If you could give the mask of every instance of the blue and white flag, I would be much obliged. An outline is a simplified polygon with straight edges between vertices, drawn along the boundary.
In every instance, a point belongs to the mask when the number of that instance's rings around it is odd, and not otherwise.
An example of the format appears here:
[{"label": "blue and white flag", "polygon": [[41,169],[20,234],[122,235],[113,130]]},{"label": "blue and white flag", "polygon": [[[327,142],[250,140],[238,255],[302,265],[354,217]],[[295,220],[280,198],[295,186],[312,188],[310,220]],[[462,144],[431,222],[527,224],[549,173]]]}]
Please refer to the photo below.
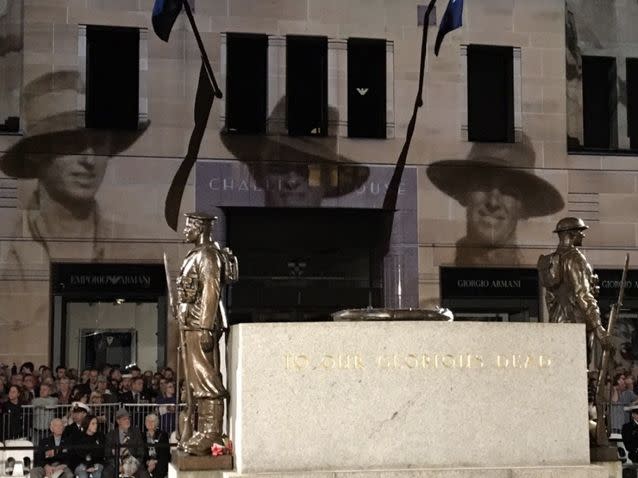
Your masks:
[{"label": "blue and white flag", "polygon": [[440,47],[444,37],[448,33],[462,26],[463,0],[450,0],[440,23],[439,30],[435,42],[435,46],[434,53],[438,56]]}]

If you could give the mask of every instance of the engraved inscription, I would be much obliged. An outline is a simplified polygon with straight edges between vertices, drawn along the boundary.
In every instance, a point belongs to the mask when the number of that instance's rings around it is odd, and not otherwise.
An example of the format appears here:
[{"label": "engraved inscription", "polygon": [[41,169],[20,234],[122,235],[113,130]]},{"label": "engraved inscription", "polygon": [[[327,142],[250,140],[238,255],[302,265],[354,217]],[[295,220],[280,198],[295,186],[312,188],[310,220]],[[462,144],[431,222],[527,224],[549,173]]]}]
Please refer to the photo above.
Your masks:
[{"label": "engraved inscription", "polygon": [[469,353],[384,353],[374,356],[364,356],[360,353],[327,353],[312,355],[304,353],[297,353],[289,352],[284,354],[285,369],[292,371],[315,370],[359,371],[367,369],[366,364],[373,368],[381,370],[433,370],[458,369],[479,370],[487,368],[493,368],[506,370],[547,369],[553,365],[552,358],[544,354],[517,353],[499,354],[488,357],[481,354]]}]

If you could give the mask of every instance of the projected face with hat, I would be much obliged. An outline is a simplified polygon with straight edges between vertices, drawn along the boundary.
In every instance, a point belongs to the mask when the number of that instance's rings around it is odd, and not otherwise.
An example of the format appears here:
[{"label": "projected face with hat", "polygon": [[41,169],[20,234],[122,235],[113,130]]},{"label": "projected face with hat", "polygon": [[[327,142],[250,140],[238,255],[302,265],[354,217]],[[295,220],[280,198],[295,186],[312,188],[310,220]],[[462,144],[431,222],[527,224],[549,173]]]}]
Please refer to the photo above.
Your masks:
[{"label": "projected face with hat", "polygon": [[[223,143],[234,156],[247,165],[258,187],[265,191],[265,206],[280,207],[319,207],[323,199],[341,196],[352,192],[361,187],[369,177],[369,169],[365,166],[359,165],[338,153],[336,137],[298,136],[289,136],[284,129],[271,134],[251,136],[232,134],[220,134]],[[278,124],[284,124],[286,106],[285,96],[279,100],[266,123],[276,125],[271,129],[276,129]],[[339,116],[337,108],[328,106],[328,116],[330,121],[337,122]]]},{"label": "projected face with hat", "polygon": [[535,154],[529,139],[525,137],[522,143],[474,143],[467,158],[463,160],[444,160],[433,163],[427,170],[428,177],[437,188],[455,199],[466,208],[466,237],[462,239],[463,245],[491,248],[516,245],[516,232],[519,219],[548,215],[560,211],[564,205],[563,200],[558,190],[548,182],[533,173]]},{"label": "projected face with hat", "polygon": [[[77,220],[89,217],[94,211],[94,198],[102,182],[106,170],[108,157],[119,153],[129,147],[143,131],[117,132],[84,128],[80,123],[82,118],[77,111],[58,111],[65,105],[60,99],[66,91],[74,94],[79,88],[79,74],[73,71],[60,71],[41,76],[26,85],[23,94],[27,135],[7,151],[0,159],[0,169],[9,176],[27,179],[38,178],[37,204],[30,205],[30,209],[38,209],[43,214],[51,213],[54,217],[47,217],[49,226],[55,227],[55,220],[69,216]],[[41,106],[51,104],[49,108]]]}]

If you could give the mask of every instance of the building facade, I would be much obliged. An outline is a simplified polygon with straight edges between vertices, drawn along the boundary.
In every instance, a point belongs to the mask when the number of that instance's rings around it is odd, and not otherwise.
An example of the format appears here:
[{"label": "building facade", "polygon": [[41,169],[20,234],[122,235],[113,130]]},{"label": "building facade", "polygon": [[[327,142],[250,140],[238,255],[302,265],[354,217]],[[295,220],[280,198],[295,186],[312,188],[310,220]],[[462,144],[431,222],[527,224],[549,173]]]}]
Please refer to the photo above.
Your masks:
[{"label": "building facade", "polygon": [[[605,310],[615,295],[624,253],[635,250],[638,231],[638,167],[635,156],[638,40],[632,30],[638,6],[589,0],[498,0],[466,2],[462,28],[446,36],[438,57],[431,50],[446,2],[439,2],[430,27],[423,96],[396,203],[389,214],[383,207],[413,110],[418,86],[424,4],[416,0],[331,1],[190,1],[196,22],[224,97],[214,99],[207,118],[206,93],[198,90],[202,61],[187,15],[180,15],[167,43],[160,40],[151,29],[152,0],[12,0],[0,5],[0,152],[2,159],[0,182],[0,361],[26,361],[84,367],[121,356],[148,369],[172,362],[177,333],[169,318],[161,258],[167,252],[175,272],[187,249],[165,218],[165,203],[170,186],[188,150],[198,156],[180,198],[169,201],[173,211],[201,210],[219,215],[216,237],[235,251],[241,262],[241,278],[226,297],[231,321],[329,320],[331,311],[355,307],[451,307],[459,320],[544,321],[535,267],[539,255],[555,247],[554,224],[565,215],[581,216],[591,225],[586,242],[588,258],[601,273],[601,305]],[[619,359],[632,363],[638,304],[629,290],[629,309],[618,331]]]}]

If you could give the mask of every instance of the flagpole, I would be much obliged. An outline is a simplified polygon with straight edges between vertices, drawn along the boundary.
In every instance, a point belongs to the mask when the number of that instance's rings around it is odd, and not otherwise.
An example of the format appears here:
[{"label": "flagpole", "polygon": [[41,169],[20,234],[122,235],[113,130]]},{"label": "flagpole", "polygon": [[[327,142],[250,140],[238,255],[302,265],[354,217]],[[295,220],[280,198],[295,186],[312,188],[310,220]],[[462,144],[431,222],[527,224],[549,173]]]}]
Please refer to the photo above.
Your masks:
[{"label": "flagpole", "polygon": [[210,80],[213,86],[214,94],[217,98],[222,98],[222,93],[217,83],[208,57],[206,52],[198,29],[195,22],[191,8],[189,4],[188,0],[182,0],[183,5],[194,33],[201,55],[204,66]]},{"label": "flagpole", "polygon": [[[424,14],[422,41],[420,57],[419,84],[412,115],[408,125],[406,138],[398,159],[394,172],[389,184],[384,200],[382,208],[389,211],[394,211],[398,197],[398,191],[407,159],[408,153],[415,128],[418,110],[423,104],[423,87],[425,71],[425,65],[427,49],[427,38],[430,14],[436,4],[436,0],[431,0]],[[392,232],[388,229],[387,233],[388,235]],[[391,230],[391,224],[387,227]],[[389,244],[389,236],[386,243]]]}]

